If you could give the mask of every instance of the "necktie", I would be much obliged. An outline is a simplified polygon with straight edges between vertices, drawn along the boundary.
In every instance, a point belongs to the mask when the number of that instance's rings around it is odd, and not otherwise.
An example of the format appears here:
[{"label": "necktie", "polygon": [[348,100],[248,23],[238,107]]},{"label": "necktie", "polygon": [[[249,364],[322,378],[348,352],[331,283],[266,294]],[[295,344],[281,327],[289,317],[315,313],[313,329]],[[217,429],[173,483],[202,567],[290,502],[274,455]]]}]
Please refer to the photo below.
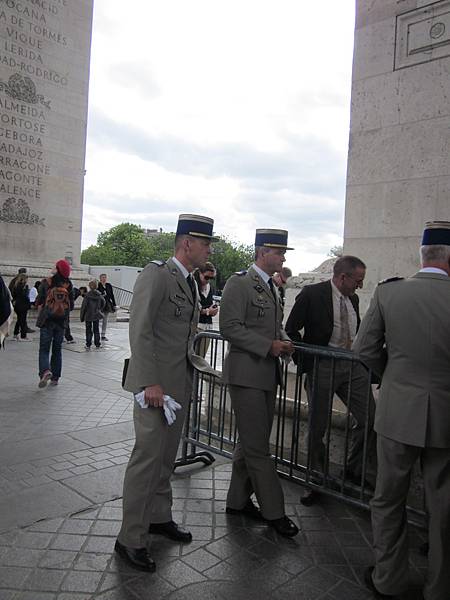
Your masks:
[{"label": "necktie", "polygon": [[341,333],[341,346],[346,349],[350,349],[351,345],[350,329],[349,322],[349,318],[347,305],[343,296],[340,296],[340,311]]},{"label": "necktie", "polygon": [[193,279],[191,275],[189,274],[186,278],[186,280],[191,290],[192,297],[195,302],[196,295],[195,284]]},{"label": "necktie", "polygon": [[274,287],[274,285],[271,277],[270,279],[269,277],[268,284],[271,290],[273,296],[276,302],[277,296],[276,298],[276,293]]}]

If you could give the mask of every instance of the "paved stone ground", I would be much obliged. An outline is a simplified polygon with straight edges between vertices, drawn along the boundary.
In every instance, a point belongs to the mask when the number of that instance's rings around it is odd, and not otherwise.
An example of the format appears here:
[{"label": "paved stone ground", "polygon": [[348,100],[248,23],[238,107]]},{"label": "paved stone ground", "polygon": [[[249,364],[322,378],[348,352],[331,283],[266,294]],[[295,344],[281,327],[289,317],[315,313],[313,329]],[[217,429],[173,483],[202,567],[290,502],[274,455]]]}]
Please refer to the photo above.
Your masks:
[{"label": "paved stone ground", "polygon": [[[108,332],[109,342],[99,351],[84,352],[81,327],[75,323],[72,328],[79,343],[65,347],[63,354],[63,376],[59,386],[42,390],[37,389],[37,340],[30,344],[8,341],[0,358],[0,600],[86,600],[91,599],[124,600],[169,598],[173,600],[209,599],[364,600],[371,597],[362,584],[362,572],[372,561],[370,522],[367,514],[326,497],[313,507],[303,507],[299,502],[301,488],[284,482],[287,511],[303,531],[293,540],[285,540],[266,527],[238,517],[225,515],[225,498],[230,472],[230,462],[218,459],[212,467],[195,466],[178,470],[174,477],[174,518],[192,530],[194,541],[184,546],[158,538],[151,539],[151,552],[157,563],[157,573],[147,574],[129,569],[114,556],[113,548],[121,517],[121,493],[124,468],[133,442],[130,398],[119,386],[123,358],[128,355],[126,324],[112,324]],[[422,577],[427,562],[416,552],[424,533],[411,531],[412,559],[416,576]]]}]

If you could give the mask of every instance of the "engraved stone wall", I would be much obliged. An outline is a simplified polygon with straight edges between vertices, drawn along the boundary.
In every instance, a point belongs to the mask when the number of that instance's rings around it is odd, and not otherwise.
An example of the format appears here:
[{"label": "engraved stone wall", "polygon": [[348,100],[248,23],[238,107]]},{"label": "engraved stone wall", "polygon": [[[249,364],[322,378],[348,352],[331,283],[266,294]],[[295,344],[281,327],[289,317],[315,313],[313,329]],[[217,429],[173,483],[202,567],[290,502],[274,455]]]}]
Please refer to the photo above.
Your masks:
[{"label": "engraved stone wall", "polygon": [[362,298],[365,306],[379,280],[392,276],[410,276],[420,267],[418,249],[424,222],[433,219],[450,220],[450,63],[450,0],[431,2],[424,0],[358,0],[354,52],[350,136],[348,162],[344,251],[361,257],[368,266]]},{"label": "engraved stone wall", "polygon": [[76,265],[79,263],[86,135],[89,71],[93,0],[0,0],[0,265],[46,266],[65,256]]}]

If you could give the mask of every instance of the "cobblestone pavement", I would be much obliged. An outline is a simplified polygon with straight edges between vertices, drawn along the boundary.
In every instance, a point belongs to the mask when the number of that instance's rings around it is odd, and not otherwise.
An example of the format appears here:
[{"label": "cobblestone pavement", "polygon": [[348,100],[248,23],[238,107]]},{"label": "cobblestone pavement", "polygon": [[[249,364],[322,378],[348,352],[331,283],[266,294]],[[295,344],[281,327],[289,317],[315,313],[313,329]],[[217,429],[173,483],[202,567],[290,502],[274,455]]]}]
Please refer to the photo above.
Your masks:
[{"label": "cobblestone pavement", "polygon": [[[151,553],[157,563],[157,573],[147,574],[130,569],[114,555],[113,548],[121,517],[121,493],[124,468],[133,442],[130,398],[119,386],[123,358],[127,355],[127,324],[112,324],[108,333],[110,340],[101,351],[84,352],[80,325],[72,324],[78,344],[64,346],[63,375],[59,386],[38,390],[37,385],[37,340],[28,344],[8,341],[0,358],[0,600],[86,600],[90,599],[125,600],[169,598],[175,600],[207,599],[364,600],[371,597],[361,582],[364,568],[372,562],[370,522],[367,514],[331,499],[323,498],[313,507],[303,507],[299,502],[301,487],[284,482],[287,512],[301,527],[301,532],[295,539],[285,540],[265,526],[240,517],[225,515],[225,499],[230,473],[230,462],[219,458],[212,467],[195,466],[178,470],[174,477],[174,519],[191,529],[194,541],[188,545],[180,545],[155,536],[150,541]],[[427,561],[416,551],[423,538],[422,531],[411,531],[412,559],[416,576],[421,578]]]}]

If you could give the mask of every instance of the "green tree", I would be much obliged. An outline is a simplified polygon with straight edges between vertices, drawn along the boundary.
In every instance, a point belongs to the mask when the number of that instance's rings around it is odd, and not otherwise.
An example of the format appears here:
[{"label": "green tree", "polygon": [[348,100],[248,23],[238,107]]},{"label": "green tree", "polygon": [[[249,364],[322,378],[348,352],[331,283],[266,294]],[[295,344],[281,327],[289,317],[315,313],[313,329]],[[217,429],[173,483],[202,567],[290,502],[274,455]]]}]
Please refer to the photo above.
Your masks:
[{"label": "green tree", "polygon": [[222,289],[226,281],[234,272],[246,269],[254,262],[254,247],[251,245],[237,244],[222,235],[219,240],[213,244],[214,251],[210,259],[217,269],[216,286],[217,289]]},{"label": "green tree", "polygon": [[127,223],[123,223],[97,235],[97,244],[89,247],[81,253],[81,261],[86,264],[95,265],[95,264],[110,265],[123,265],[139,267],[145,266],[152,259],[151,255],[151,247],[143,229],[138,225]]},{"label": "green tree", "polygon": [[330,257],[336,257],[338,258],[342,256],[343,254],[343,246],[341,245],[337,245],[335,246],[334,246],[329,250],[328,255]]},{"label": "green tree", "polygon": [[[174,249],[175,233],[160,233],[148,236],[139,225],[128,223],[123,223],[97,235],[97,244],[90,246],[81,253],[81,263],[92,265],[121,265],[143,267],[152,260],[166,260],[173,255]],[[224,287],[226,281],[233,272],[248,268],[254,259],[254,247],[233,242],[225,237],[221,237],[218,241],[213,244],[213,253],[210,258],[217,270],[216,286],[218,290]]]}]

